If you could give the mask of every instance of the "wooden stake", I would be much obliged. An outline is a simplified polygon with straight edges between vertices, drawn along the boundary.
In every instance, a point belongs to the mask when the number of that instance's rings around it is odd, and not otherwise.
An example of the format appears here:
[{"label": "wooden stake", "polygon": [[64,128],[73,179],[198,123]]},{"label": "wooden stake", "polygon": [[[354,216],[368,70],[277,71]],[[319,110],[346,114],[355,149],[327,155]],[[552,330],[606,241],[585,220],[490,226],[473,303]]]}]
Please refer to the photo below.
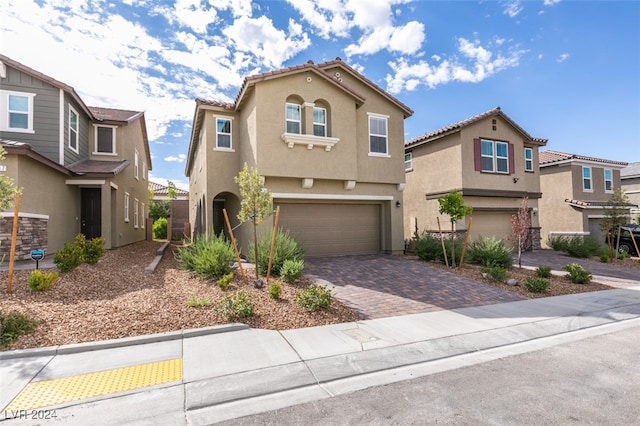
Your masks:
[{"label": "wooden stake", "polygon": [[441,229],[441,225],[439,219],[439,217],[437,217],[437,221],[439,232],[440,239],[443,252],[446,266],[449,267],[448,258],[448,254],[447,254]]},{"label": "wooden stake", "polygon": [[242,265],[241,259],[239,253],[235,239],[233,235],[233,231],[227,214],[226,209],[223,209],[223,213],[227,227],[232,243],[238,264],[241,274],[242,280],[246,282],[246,279]]},{"label": "wooden stake", "polygon": [[615,249],[616,253],[615,259],[616,258],[617,260],[618,256],[618,253],[621,234],[621,225],[619,225],[618,228],[616,243]]},{"label": "wooden stake", "polygon": [[640,256],[640,251],[634,235],[633,232],[633,230],[631,230],[630,233],[632,241],[634,245],[635,249],[637,255]]},{"label": "wooden stake", "polygon": [[8,276],[7,293],[10,294],[12,293],[12,283],[14,268],[15,255],[17,239],[19,216],[20,193],[16,191],[15,198],[14,215],[12,235],[9,264]]},{"label": "wooden stake", "polygon": [[457,269],[461,269],[463,262],[467,244],[468,244],[468,239],[469,237],[472,224],[472,218],[470,215],[469,219],[469,223],[466,232],[465,238],[463,244],[460,262]]},{"label": "wooden stake", "polygon": [[268,285],[270,277],[270,272],[272,264],[273,257],[276,239],[277,228],[278,224],[280,207],[278,206],[276,209],[273,231],[272,239],[271,243],[269,259],[267,273],[266,278],[266,282]]}]

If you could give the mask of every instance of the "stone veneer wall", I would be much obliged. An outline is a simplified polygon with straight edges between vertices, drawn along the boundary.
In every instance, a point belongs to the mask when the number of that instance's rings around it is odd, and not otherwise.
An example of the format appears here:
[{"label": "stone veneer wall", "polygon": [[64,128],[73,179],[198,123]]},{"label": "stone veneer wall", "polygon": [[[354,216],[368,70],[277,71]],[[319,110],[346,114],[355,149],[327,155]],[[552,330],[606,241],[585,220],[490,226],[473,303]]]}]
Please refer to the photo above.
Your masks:
[{"label": "stone veneer wall", "polygon": [[[48,236],[47,231],[48,223],[48,219],[28,217],[23,216],[18,218],[18,233],[16,243],[16,247],[15,260],[27,260],[31,259],[30,254],[31,250],[40,249],[45,250],[45,254],[48,249]],[[6,255],[5,261],[8,261],[10,255],[13,224],[13,215],[9,217],[0,217],[0,258]]]}]

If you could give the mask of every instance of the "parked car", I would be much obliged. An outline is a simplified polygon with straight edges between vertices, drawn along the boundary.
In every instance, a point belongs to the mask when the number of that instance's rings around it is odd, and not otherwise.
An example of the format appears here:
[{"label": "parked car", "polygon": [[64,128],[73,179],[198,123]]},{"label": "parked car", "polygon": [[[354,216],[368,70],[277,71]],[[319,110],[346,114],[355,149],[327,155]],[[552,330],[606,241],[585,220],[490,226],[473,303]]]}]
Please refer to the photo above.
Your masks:
[{"label": "parked car", "polygon": [[[620,253],[625,252],[629,253],[631,255],[639,255],[635,245],[632,239],[632,233],[635,240],[636,245],[640,247],[640,225],[636,224],[629,224],[627,225],[623,225],[621,228],[618,250]],[[618,244],[617,237],[617,231],[612,229],[611,233],[612,243],[614,246]]]}]

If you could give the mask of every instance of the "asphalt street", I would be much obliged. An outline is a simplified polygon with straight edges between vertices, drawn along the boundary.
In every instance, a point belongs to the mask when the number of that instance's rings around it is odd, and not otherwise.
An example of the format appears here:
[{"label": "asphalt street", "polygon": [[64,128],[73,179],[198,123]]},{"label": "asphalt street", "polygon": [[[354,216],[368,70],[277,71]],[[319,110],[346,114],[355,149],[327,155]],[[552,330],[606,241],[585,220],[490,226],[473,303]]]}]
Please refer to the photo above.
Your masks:
[{"label": "asphalt street", "polygon": [[494,425],[625,425],[640,424],[640,327],[636,327],[559,345],[406,381],[369,388],[364,390],[220,423],[227,426],[240,425],[414,425],[421,424]]}]

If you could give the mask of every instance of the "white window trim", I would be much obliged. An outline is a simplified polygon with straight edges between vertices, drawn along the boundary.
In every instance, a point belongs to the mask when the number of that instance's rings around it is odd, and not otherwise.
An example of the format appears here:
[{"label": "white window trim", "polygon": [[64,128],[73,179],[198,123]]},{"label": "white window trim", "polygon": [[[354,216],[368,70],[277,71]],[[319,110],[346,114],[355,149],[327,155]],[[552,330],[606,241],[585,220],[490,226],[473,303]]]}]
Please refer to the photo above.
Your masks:
[{"label": "white window trim", "polygon": [[[525,147],[524,149],[525,157],[525,170],[526,172],[530,172],[534,171],[533,168],[533,150],[534,149]],[[531,155],[531,157],[529,160],[527,157],[527,153],[528,151]],[[527,163],[530,162],[530,167],[527,166]]]},{"label": "white window trim", "polygon": [[[302,105],[294,103],[289,102],[285,102],[285,133],[292,134],[303,134],[302,123]],[[300,116],[299,120],[293,120],[288,118],[287,115],[287,106],[290,106],[289,105],[298,107]],[[299,126],[299,133],[289,133],[288,130],[288,122],[297,122]]]},{"label": "white window trim", "polygon": [[125,192],[124,197],[124,221],[128,223],[129,221],[129,208],[130,194],[127,192]]},{"label": "white window trim", "polygon": [[[117,156],[117,149],[116,140],[117,126],[104,125],[94,124],[94,149],[92,154],[94,155],[113,156]],[[102,152],[98,152],[98,128],[112,128],[113,130],[112,134],[113,152],[111,153]]]},{"label": "white window trim", "polygon": [[145,224],[146,220],[145,215],[145,204],[143,203],[141,203],[141,228],[144,229],[145,229]]},{"label": "white window trim", "polygon": [[[233,117],[218,116],[214,116],[215,120],[215,129],[216,133],[215,138],[215,146],[214,151],[235,152],[233,145]],[[219,133],[218,130],[217,121],[220,120],[226,120],[230,121],[230,133],[228,133],[230,140],[230,147],[224,147],[218,146],[218,134],[227,135],[227,133]]]},{"label": "white window trim", "polygon": [[[389,120],[390,116],[386,115],[368,112],[368,138],[367,142],[368,144],[369,156],[389,158],[391,157],[389,153]],[[386,135],[382,135],[376,134],[372,136],[385,136],[385,153],[373,152],[371,150],[371,135],[372,137],[371,128],[371,118],[384,119],[386,122]]]},{"label": "white window trim", "polygon": [[134,149],[134,178],[137,180],[139,180],[139,153],[137,149]]},{"label": "white window trim", "polygon": [[147,168],[146,161],[143,161],[142,172],[142,176],[143,180],[146,180],[147,178]]},{"label": "white window trim", "polygon": [[139,201],[136,197],[134,200],[134,227],[136,230],[139,226]]},{"label": "white window trim", "polygon": [[[69,104],[68,127],[69,138],[68,139],[68,145],[69,149],[77,154],[79,153],[79,139],[80,121],[80,117],[76,110]],[[76,117],[76,121],[77,129],[75,129],[76,134],[76,138],[75,142],[76,146],[74,149],[71,145],[71,134],[72,136],[71,127],[71,118],[72,112]]]},{"label": "white window trim", "polygon": [[[2,90],[1,90],[0,91],[0,110],[2,113],[0,119],[0,130],[5,131],[19,133],[27,133],[34,134],[35,132],[33,127],[34,117],[34,101],[35,93]],[[13,128],[9,127],[10,120],[9,119],[9,96],[16,96],[25,97],[28,99],[27,114],[27,129],[19,128]]]},{"label": "white window trim", "polygon": [[[604,169],[603,171],[604,185],[604,189],[605,193],[612,193],[614,192],[613,187],[614,189],[613,182],[613,170],[611,169]],[[611,184],[611,189],[607,189],[607,182],[608,180]],[[607,179],[606,177],[607,171],[610,173],[611,179]]]},{"label": "white window trim", "polygon": [[[410,151],[405,153],[405,172],[411,171],[413,170],[412,163],[412,151]],[[409,160],[406,159],[406,156],[409,155]]]},{"label": "white window trim", "polygon": [[[510,173],[509,166],[509,144],[506,142],[498,141],[494,141],[494,150],[495,156],[494,154],[495,168],[495,173],[502,174],[508,174]],[[506,159],[506,171],[502,171],[498,170],[498,159]],[[498,153],[498,144],[505,145],[506,145],[506,156],[499,156]]]},{"label": "white window trim", "polygon": [[[592,168],[587,166],[582,166],[581,171],[581,179],[583,192],[593,192],[593,179]],[[589,170],[589,177],[588,179],[590,184],[590,188],[585,188],[585,184],[584,183],[586,178],[585,177],[584,172],[585,168]]]},{"label": "white window trim", "polygon": [[[322,110],[324,111],[324,115],[325,121],[323,122],[316,122],[315,120],[315,116],[312,112],[313,119],[313,123],[312,125],[313,127],[314,135],[320,137],[326,137],[328,136],[327,127],[327,109],[322,107],[317,107],[313,106],[313,111],[318,110]],[[316,125],[321,126],[324,128],[324,135],[315,135],[315,127]]]}]

